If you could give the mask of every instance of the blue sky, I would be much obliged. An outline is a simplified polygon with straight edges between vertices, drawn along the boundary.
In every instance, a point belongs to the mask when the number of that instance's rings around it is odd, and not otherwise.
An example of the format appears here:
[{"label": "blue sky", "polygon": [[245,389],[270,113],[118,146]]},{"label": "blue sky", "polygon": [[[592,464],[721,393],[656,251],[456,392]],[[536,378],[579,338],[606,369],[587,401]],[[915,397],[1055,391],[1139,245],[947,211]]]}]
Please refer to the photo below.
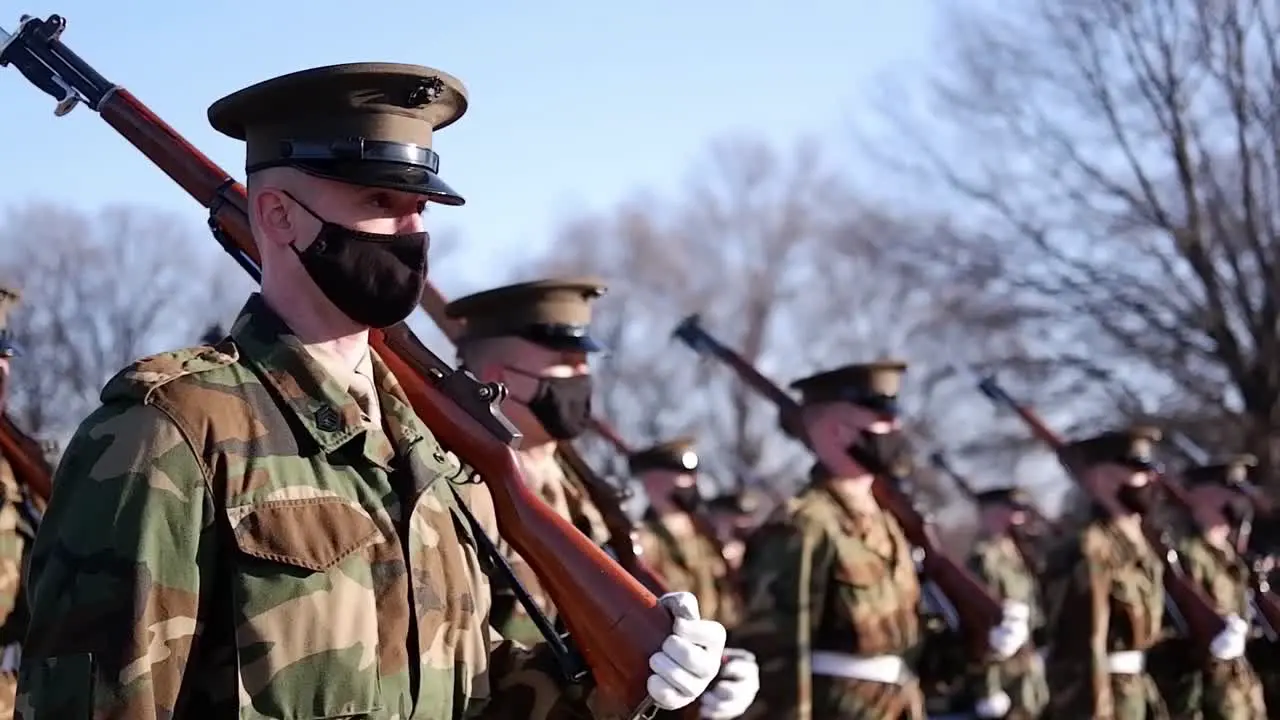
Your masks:
[{"label": "blue sky", "polygon": [[[445,178],[469,199],[466,207],[433,209],[432,227],[457,231],[461,242],[440,285],[450,296],[507,277],[514,263],[543,249],[558,222],[580,210],[606,207],[639,187],[664,187],[683,181],[687,168],[711,139],[744,132],[786,145],[805,134],[839,136],[883,72],[924,61],[932,32],[930,0],[777,2],[710,0],[695,2],[594,3],[547,0],[537,3],[300,0],[196,2],[33,0],[16,4],[0,25],[12,31],[19,13],[65,15],[70,23],[63,41],[110,79],[128,88],[203,151],[238,177],[242,175],[241,146],[209,129],[205,113],[210,102],[247,84],[306,67],[352,61],[408,62],[436,66],[462,79],[470,91],[471,109],[460,122],[435,136]],[[0,208],[32,199],[64,201],[89,209],[120,201],[182,212],[199,231],[204,216],[190,199],[94,115],[83,109],[56,120],[51,102],[10,68],[0,72]]]}]

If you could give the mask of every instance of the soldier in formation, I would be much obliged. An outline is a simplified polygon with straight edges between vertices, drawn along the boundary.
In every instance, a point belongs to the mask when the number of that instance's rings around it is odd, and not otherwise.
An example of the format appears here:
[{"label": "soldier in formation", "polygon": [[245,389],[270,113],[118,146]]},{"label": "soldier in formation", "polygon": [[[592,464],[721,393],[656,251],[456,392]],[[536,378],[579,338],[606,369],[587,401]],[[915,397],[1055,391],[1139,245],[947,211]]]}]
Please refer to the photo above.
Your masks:
[{"label": "soldier in formation", "polygon": [[642,556],[649,567],[666,581],[668,586],[694,593],[705,616],[717,620],[731,630],[737,623],[741,610],[734,570],[728,565],[721,542],[699,517],[703,510],[696,477],[699,461],[693,437],[681,437],[632,453],[628,460],[630,473],[642,484],[649,503],[639,535]]},{"label": "soldier in formation", "polygon": [[997,597],[1025,605],[1029,610],[1029,621],[1033,642],[1008,659],[978,668],[971,686],[975,715],[981,718],[1008,718],[1012,720],[1031,720],[1042,717],[1048,707],[1049,693],[1042,656],[1035,650],[1044,628],[1044,616],[1040,594],[1039,579],[1033,571],[1034,564],[1026,543],[1021,541],[1018,536],[1029,523],[1034,507],[1021,489],[1014,487],[998,487],[979,492],[976,497],[979,515],[979,536],[971,552],[969,565],[976,575],[990,587]]},{"label": "soldier in formation", "polygon": [[[564,677],[556,648],[535,618],[564,616],[527,561],[502,539],[492,497],[480,477],[437,441],[369,340],[369,331],[397,325],[420,303],[426,277],[428,237],[421,214],[429,202],[460,206],[462,198],[441,179],[431,133],[460,119],[468,104],[461,82],[438,70],[408,65],[354,64],[318,68],[268,80],[221,99],[208,110],[214,129],[245,143],[250,228],[262,258],[262,290],[249,298],[229,332],[212,327],[200,346],[140,359],[107,382],[99,408],[81,424],[57,468],[58,494],[39,529],[9,463],[0,462],[0,717],[146,719],[195,717],[429,719],[630,717],[630,710],[591,683]],[[788,431],[805,436],[818,460],[797,496],[783,499],[757,528],[751,498],[729,495],[702,502],[693,438],[667,440],[628,455],[629,471],[651,502],[637,532],[642,557],[670,591],[657,600],[673,617],[671,633],[648,661],[647,691],[659,711],[692,708],[705,720],[919,720],[934,716],[920,660],[940,638],[959,647],[956,633],[928,633],[922,617],[946,617],[903,526],[877,499],[876,488],[908,474],[913,464],[896,411],[905,363],[854,364],[796,381],[801,413]],[[1152,511],[1159,479],[1152,456],[1160,432],[1134,427],[1069,444],[1061,458],[1097,499],[1081,529],[1065,531],[1043,577],[1021,537],[1033,508],[1022,490],[1000,486],[977,494],[981,529],[968,566],[1003,604],[1004,615],[954,682],[937,682],[969,715],[987,719],[1256,720],[1267,717],[1262,683],[1244,655],[1254,578],[1237,533],[1251,501],[1248,458],[1190,468],[1183,474],[1189,501],[1176,557],[1157,554]],[[503,412],[523,433],[518,462],[533,495],[598,546],[620,541],[566,451],[591,423],[591,308],[606,286],[594,278],[555,278],[501,287],[458,299],[445,312],[465,325],[458,360],[480,379],[507,387]],[[1186,574],[1225,622],[1202,655],[1166,608],[1169,579]],[[0,411],[16,348],[4,322],[19,294],[0,287]]]},{"label": "soldier in formation", "polygon": [[[0,582],[0,720],[14,718],[19,666],[22,655],[23,640],[27,630],[28,614],[24,593],[23,574],[36,528],[26,489],[21,487],[9,462],[0,451]],[[0,286],[0,414],[5,411],[7,391],[11,384],[12,361],[20,353],[8,320],[20,301],[21,293],[13,288]]]},{"label": "soldier in formation", "polygon": [[[1241,519],[1251,514],[1249,498],[1240,489],[1248,480],[1249,468],[1257,461],[1249,456],[1240,456],[1216,463],[1188,468],[1180,474],[1191,504],[1186,510],[1186,530],[1181,536],[1178,551],[1182,566],[1223,617],[1246,618],[1252,615],[1249,600],[1250,567],[1234,542],[1232,519]],[[1163,685],[1172,717],[1192,720],[1261,720],[1267,717],[1261,683],[1245,657],[1223,659],[1212,657],[1200,666],[1177,662],[1165,663],[1172,670]],[[1167,652],[1176,659],[1190,657],[1193,653],[1184,637],[1171,640]]]},{"label": "soldier in formation", "polygon": [[[1063,458],[1101,496],[1115,496],[1117,507],[1095,507],[1092,519],[1068,546],[1062,570],[1050,595],[1051,611],[1048,625],[1052,630],[1049,676],[1055,717],[1086,717],[1122,720],[1157,720],[1171,717],[1169,707],[1147,668],[1148,653],[1163,639],[1166,602],[1164,568],[1143,527],[1145,516],[1152,510],[1157,491],[1153,447],[1162,434],[1154,428],[1138,427],[1107,433],[1073,443],[1063,451]],[[1246,636],[1241,618],[1229,615],[1224,631],[1214,638],[1210,652],[1216,662],[1230,662],[1241,658]]]},{"label": "soldier in formation", "polygon": [[[458,80],[429,67],[355,63],[307,70],[259,83],[220,100],[208,112],[215,129],[246,144],[249,223],[261,257],[262,289],[250,297],[223,342],[144,358],[114,376],[101,393],[101,406],[81,424],[58,466],[54,497],[32,551],[30,596],[33,612],[19,679],[18,714],[28,720],[52,718],[140,719],[182,717],[331,718],[614,717],[629,710],[607,700],[591,683],[572,684],[559,677],[545,644],[528,648],[492,631],[490,583],[479,535],[498,537],[492,499],[484,485],[436,440],[411,408],[401,386],[369,344],[369,329],[395,325],[414,309],[425,284],[427,240],[421,213],[428,201],[457,205],[463,201],[439,176],[431,132],[460,118],[467,98]],[[676,593],[661,600],[677,617],[662,649],[650,658],[649,694],[659,709],[676,709],[693,704],[718,674],[725,632],[720,624],[700,619],[693,595]]]},{"label": "soldier in formation", "polygon": [[[518,455],[525,478],[536,495],[598,545],[605,545],[611,537],[600,510],[591,502],[582,479],[563,463],[557,452],[559,443],[571,441],[586,430],[590,419],[592,383],[588,356],[604,348],[589,333],[592,302],[606,291],[603,283],[589,279],[550,279],[496,288],[454,300],[445,310],[451,318],[465,322],[465,334],[459,341],[460,365],[485,382],[502,382],[509,391],[502,410],[523,435]],[[496,594],[492,623],[503,635],[529,644],[539,642],[540,636],[526,609],[518,602],[512,588],[504,587]],[[557,611],[522,558],[508,545],[503,545],[504,555],[544,613],[554,620]]]},{"label": "soldier in formation", "polygon": [[[817,473],[801,493],[776,511],[749,542],[741,573],[747,609],[733,640],[757,655],[763,680],[761,694],[748,713],[752,718],[858,720],[925,717],[923,693],[911,663],[921,641],[920,622],[921,584],[911,546],[897,522],[878,505],[871,491],[872,469],[900,467],[904,448],[894,407],[905,365],[891,362],[848,366],[796,381],[792,387],[800,391],[804,430],[826,472]],[[993,655],[1010,658],[1028,640],[1029,630],[1015,612],[990,635]]]}]

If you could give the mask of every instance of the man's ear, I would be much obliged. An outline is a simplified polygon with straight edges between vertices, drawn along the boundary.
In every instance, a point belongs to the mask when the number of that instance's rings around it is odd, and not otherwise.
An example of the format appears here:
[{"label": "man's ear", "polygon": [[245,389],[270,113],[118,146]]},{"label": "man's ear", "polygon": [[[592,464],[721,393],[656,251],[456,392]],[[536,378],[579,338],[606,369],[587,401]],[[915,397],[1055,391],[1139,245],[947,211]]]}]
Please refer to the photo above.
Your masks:
[{"label": "man's ear", "polygon": [[256,227],[259,229],[260,235],[270,242],[281,247],[293,244],[297,234],[297,226],[290,214],[289,204],[285,202],[285,194],[268,188],[254,194],[251,200],[251,210]]}]

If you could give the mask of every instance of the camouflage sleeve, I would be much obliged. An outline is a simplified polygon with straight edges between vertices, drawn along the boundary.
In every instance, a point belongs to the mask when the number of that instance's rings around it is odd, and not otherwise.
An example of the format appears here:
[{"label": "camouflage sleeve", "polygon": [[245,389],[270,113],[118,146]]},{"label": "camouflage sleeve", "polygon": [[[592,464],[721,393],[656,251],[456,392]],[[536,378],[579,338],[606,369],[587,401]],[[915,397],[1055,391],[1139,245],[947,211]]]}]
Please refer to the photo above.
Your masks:
[{"label": "camouflage sleeve", "polygon": [[22,530],[24,524],[18,508],[21,496],[11,468],[6,460],[0,455],[0,485],[4,490],[4,497],[0,505],[0,627],[7,623],[17,604],[21,583],[24,552],[27,548],[27,540]]},{"label": "camouflage sleeve", "polygon": [[1054,694],[1070,698],[1077,706],[1090,708],[1094,719],[1114,718],[1114,702],[1107,665],[1107,641],[1110,618],[1109,592],[1111,577],[1106,548],[1086,531],[1077,559],[1060,583],[1049,625],[1054,630],[1053,649],[1048,676],[1057,680],[1060,689]]},{"label": "camouflage sleeve", "polygon": [[807,717],[812,706],[810,658],[813,629],[819,626],[835,551],[826,534],[819,528],[772,522],[758,530],[749,541],[740,574],[746,606],[743,616],[728,643],[755,653],[760,669],[760,692],[751,709],[753,716],[772,718]]},{"label": "camouflage sleeve", "polygon": [[[500,719],[519,717],[534,720],[624,720],[630,716],[624,709],[613,705],[590,682],[574,683],[564,676],[549,645],[542,643],[529,647],[505,638],[493,628],[491,613],[483,621],[488,637],[489,658],[485,672],[472,680],[474,697],[479,701],[469,705],[467,718]],[[468,482],[457,486],[458,493],[489,538],[500,538],[492,497],[483,484]],[[474,584],[479,591],[491,592],[489,578],[477,577]],[[533,573],[523,560],[520,568],[512,568],[518,573]]]},{"label": "camouflage sleeve", "polygon": [[33,613],[19,677],[17,716],[26,720],[66,719],[141,720],[175,717],[189,655],[200,631],[202,581],[212,575],[214,563],[213,513],[201,464],[179,429],[157,409],[149,406],[108,404],[84,421],[67,449],[55,477],[55,489],[32,551],[28,599]]},{"label": "camouflage sleeve", "polygon": [[[970,555],[968,563],[969,568],[979,580],[1001,599],[1007,597],[1008,593],[1003,574],[984,545],[979,544]],[[1004,691],[1004,680],[1003,663],[996,661],[982,663],[977,673],[975,692],[981,697],[992,697]]]}]

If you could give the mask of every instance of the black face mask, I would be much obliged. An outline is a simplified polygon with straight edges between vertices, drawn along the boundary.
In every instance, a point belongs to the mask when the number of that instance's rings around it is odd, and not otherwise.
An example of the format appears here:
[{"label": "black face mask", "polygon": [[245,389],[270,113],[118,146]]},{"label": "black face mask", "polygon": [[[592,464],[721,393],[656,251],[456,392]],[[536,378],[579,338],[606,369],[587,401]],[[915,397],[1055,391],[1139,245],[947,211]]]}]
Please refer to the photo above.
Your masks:
[{"label": "black face mask", "polygon": [[1247,522],[1252,522],[1253,518],[1253,509],[1252,504],[1248,498],[1240,497],[1236,497],[1225,502],[1222,507],[1221,512],[1224,520],[1233,527],[1239,527]]},{"label": "black face mask", "polygon": [[701,495],[696,485],[689,487],[675,487],[670,492],[670,499],[677,507],[686,512],[691,514],[699,512],[702,508],[703,502]]},{"label": "black face mask", "polygon": [[315,239],[304,251],[292,246],[307,274],[330,302],[355,322],[373,328],[386,328],[404,320],[418,304],[426,281],[429,234],[425,232],[398,234],[378,234],[359,231],[327,221],[301,202],[289,195],[297,204],[323,224]]},{"label": "black face mask", "polygon": [[568,377],[541,377],[518,369],[507,367],[508,371],[538,379],[538,385],[527,406],[551,437],[560,440],[569,440],[577,437],[588,427],[591,417],[592,379],[590,375],[580,375]]},{"label": "black face mask", "polygon": [[847,450],[850,456],[872,474],[893,476],[901,478],[911,473],[911,448],[906,438],[900,431],[878,434],[863,430],[859,441],[852,444]]},{"label": "black face mask", "polygon": [[1117,491],[1117,499],[1128,511],[1140,514],[1148,512],[1154,505],[1157,497],[1157,487],[1149,483],[1141,486],[1124,485]]}]

